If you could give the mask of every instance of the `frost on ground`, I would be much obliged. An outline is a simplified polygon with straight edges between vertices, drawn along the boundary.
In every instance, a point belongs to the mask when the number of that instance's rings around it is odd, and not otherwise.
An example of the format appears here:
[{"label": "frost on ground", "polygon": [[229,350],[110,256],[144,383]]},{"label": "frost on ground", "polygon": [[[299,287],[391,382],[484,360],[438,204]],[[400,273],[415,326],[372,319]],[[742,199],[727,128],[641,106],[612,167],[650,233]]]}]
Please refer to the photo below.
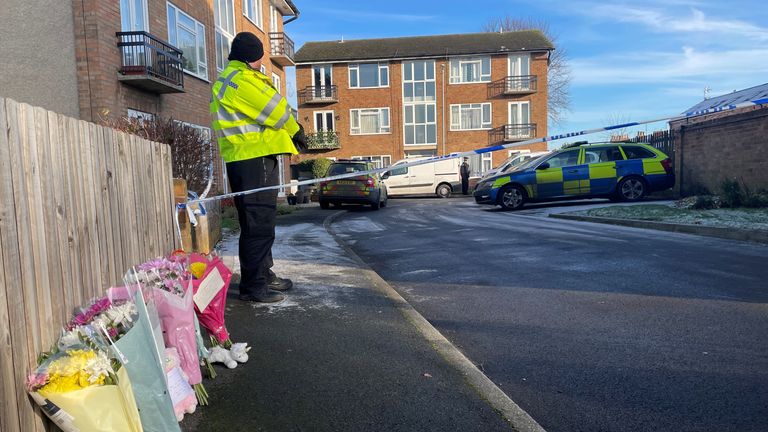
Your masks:
[{"label": "frost on ground", "polygon": [[754,209],[750,208],[734,209],[725,208],[705,210],[685,209],[662,205],[635,205],[629,206],[606,207],[574,212],[570,214],[600,217],[657,221],[661,222],[696,225],[742,229],[761,230],[768,230],[768,209],[762,208]]},{"label": "frost on ground", "polygon": [[[353,288],[366,283],[356,263],[348,257],[322,226],[311,224],[299,224],[288,226],[277,226],[276,231],[276,239],[272,250],[274,263],[273,270],[278,276],[291,279],[295,287],[286,293],[286,300],[276,304],[267,304],[253,303],[252,307],[257,314],[271,314],[289,311],[304,311],[316,309],[341,309],[353,293]],[[239,278],[240,268],[238,256],[238,233],[225,233],[223,240],[216,249],[224,261]]]}]

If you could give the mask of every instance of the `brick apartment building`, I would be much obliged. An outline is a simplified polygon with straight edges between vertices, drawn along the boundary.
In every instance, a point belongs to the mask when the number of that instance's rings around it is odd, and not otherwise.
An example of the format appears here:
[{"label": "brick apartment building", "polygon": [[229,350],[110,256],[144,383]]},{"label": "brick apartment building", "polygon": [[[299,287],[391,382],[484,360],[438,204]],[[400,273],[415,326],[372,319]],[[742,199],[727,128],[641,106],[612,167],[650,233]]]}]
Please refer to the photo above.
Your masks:
[{"label": "brick apartment building", "polygon": [[[21,76],[33,76],[36,85],[3,86],[1,95],[97,123],[104,117],[170,117],[210,134],[210,89],[220,70],[226,65],[229,47],[236,33],[248,30],[263,39],[265,50],[262,72],[271,77],[281,93],[285,94],[286,84],[285,67],[294,65],[294,42],[285,34],[284,25],[298,18],[299,12],[291,0],[75,0],[44,5],[24,0],[10,0],[0,24],[14,29],[0,45],[0,53],[16,60],[0,66],[0,81],[17,84]],[[217,187],[226,189],[221,164],[216,165]]]},{"label": "brick apartment building", "polygon": [[[304,159],[316,157],[369,159],[385,166],[401,158],[441,155],[499,144],[547,136],[547,76],[549,53],[555,48],[540,31],[518,31],[513,32],[410,37],[305,43],[296,54],[296,73],[299,120],[309,134],[314,155],[302,155]],[[473,173],[483,172],[507,158],[511,151],[475,156],[472,162]],[[546,150],[546,142],[519,148],[533,151]]]}]

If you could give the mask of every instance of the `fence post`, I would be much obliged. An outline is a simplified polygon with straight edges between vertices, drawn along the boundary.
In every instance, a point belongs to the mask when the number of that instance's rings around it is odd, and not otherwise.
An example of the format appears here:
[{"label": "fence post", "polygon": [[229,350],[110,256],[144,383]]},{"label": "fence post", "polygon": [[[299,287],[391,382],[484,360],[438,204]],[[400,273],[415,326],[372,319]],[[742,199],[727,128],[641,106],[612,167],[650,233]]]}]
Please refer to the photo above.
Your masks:
[{"label": "fence post", "polygon": [[[186,211],[179,211],[176,215],[181,233],[181,246],[184,251],[191,252],[193,248],[192,235],[192,228]],[[187,189],[186,180],[182,179],[173,179],[174,191],[174,202],[176,205],[188,202],[187,201]]]}]

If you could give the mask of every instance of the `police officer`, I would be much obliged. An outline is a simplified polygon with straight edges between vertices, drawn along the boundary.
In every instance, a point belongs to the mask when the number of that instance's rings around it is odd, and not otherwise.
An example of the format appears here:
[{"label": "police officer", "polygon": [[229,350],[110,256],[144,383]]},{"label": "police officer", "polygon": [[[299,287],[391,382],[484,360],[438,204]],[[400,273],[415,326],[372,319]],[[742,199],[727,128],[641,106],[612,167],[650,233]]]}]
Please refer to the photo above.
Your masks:
[{"label": "police officer", "polygon": [[[232,190],[236,192],[280,184],[277,156],[283,154],[298,154],[296,146],[305,143],[304,131],[294,118],[287,102],[274,87],[270,79],[259,71],[264,51],[262,41],[252,33],[243,32],[236,35],[232,43],[227,65],[213,85],[210,109],[213,116],[213,126]],[[284,296],[279,292],[292,288],[292,281],[277,277],[271,269],[273,264],[271,250],[275,236],[277,189],[239,196],[234,199],[241,230],[239,245],[239,254],[241,269],[240,300],[258,302],[275,302],[283,300]]]},{"label": "police officer", "polygon": [[469,187],[470,167],[467,157],[463,157],[463,162],[460,167],[460,173],[462,189],[462,194],[467,196]]}]

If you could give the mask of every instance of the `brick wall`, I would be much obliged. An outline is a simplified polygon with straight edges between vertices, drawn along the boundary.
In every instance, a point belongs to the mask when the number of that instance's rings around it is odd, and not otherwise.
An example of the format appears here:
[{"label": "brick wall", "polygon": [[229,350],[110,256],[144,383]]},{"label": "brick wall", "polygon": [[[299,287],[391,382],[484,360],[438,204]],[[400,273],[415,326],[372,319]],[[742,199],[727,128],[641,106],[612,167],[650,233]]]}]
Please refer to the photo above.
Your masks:
[{"label": "brick wall", "polygon": [[[340,139],[341,149],[318,154],[301,155],[301,159],[320,157],[346,158],[363,155],[390,155],[393,162],[405,157],[403,118],[402,79],[402,61],[389,61],[389,87],[370,89],[349,89],[348,63],[333,64],[332,79],[338,90],[338,102],[326,105],[306,104],[299,106],[299,120],[308,132],[314,130],[314,111],[332,111],[337,116],[335,127]],[[538,91],[530,94],[489,98],[487,89],[488,83],[466,84],[448,84],[450,68],[447,59],[435,59],[437,140],[437,146],[431,146],[439,154],[463,151],[489,146],[488,130],[470,131],[450,131],[450,104],[491,102],[492,106],[492,126],[497,127],[508,123],[509,102],[529,101],[531,109],[531,122],[537,124],[536,137],[544,137],[547,133],[547,83],[546,79],[547,63],[546,54],[531,54],[531,73],[538,76]],[[372,108],[390,107],[390,133],[378,135],[350,135],[350,108]],[[296,72],[297,90],[312,86],[312,65],[298,65]],[[492,81],[507,77],[507,55],[492,56]],[[493,153],[493,165],[497,164],[507,158],[506,150]],[[546,143],[518,147],[535,151],[547,150]],[[408,149],[421,149],[412,147],[408,145]]]},{"label": "brick wall", "polygon": [[[205,26],[207,76],[202,78],[184,73],[184,93],[158,94],[131,87],[117,80],[122,61],[115,34],[121,30],[120,6],[118,1],[88,0],[73,0],[76,65],[78,77],[78,97],[81,119],[97,122],[105,116],[116,118],[126,115],[129,108],[210,128],[211,119],[209,113],[210,89],[217,76],[215,49],[215,26],[213,0],[173,0],[172,4]],[[270,61],[268,31],[283,31],[281,19],[277,30],[269,30],[269,4],[268,0],[262,0],[263,30],[243,16],[241,0],[234,0],[235,32],[250,31],[260,37],[265,47],[264,64],[270,77],[273,72],[281,77],[281,92],[285,93],[285,72],[282,67]],[[149,33],[164,41],[168,41],[167,8],[165,0],[148,0]],[[214,163],[215,191],[222,188],[223,176],[221,163]],[[220,161],[217,145],[215,147],[215,160]]]},{"label": "brick wall", "polygon": [[768,108],[755,107],[728,114],[724,113],[685,124],[677,122],[671,126],[679,131],[675,142],[677,183],[675,190],[677,194],[685,196],[700,187],[704,187],[714,193],[720,193],[722,181],[726,179],[735,179],[744,182],[751,190],[768,189],[768,171],[766,164],[768,157]]}]

